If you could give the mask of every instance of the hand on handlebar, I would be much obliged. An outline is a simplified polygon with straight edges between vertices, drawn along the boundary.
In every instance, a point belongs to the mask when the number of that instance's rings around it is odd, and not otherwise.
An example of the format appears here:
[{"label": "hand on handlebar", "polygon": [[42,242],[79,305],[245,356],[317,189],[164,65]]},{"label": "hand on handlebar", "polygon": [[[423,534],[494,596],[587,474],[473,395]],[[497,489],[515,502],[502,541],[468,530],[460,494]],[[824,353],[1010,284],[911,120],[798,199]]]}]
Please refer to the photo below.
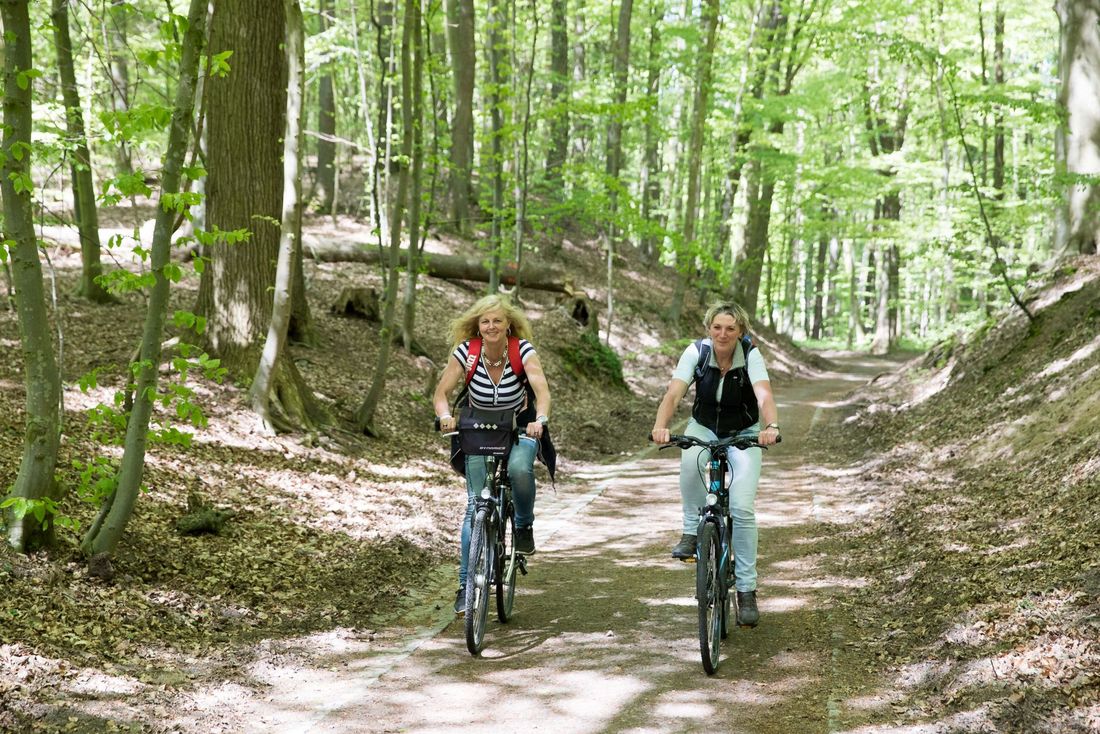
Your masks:
[{"label": "hand on handlebar", "polygon": [[780,441],[780,436],[778,428],[764,428],[759,434],[757,441],[762,446],[769,446],[774,445]]},{"label": "hand on handlebar", "polygon": [[654,428],[651,432],[650,437],[653,442],[662,445],[667,445],[670,441],[670,430],[667,428]]}]

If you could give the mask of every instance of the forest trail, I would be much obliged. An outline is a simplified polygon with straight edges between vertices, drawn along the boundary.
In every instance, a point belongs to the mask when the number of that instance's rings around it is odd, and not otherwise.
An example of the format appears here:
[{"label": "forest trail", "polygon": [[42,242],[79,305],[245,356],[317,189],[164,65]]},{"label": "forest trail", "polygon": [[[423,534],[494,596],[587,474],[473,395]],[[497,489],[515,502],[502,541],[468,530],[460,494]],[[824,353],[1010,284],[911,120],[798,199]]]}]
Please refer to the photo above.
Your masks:
[{"label": "forest trail", "polygon": [[[262,676],[271,687],[244,705],[239,695],[222,699],[229,725],[235,730],[322,732],[544,731],[549,732],[666,732],[716,729],[712,717],[733,715],[730,732],[840,732],[838,697],[853,694],[860,671],[835,670],[840,633],[830,621],[830,594],[849,580],[830,578],[820,566],[826,542],[816,516],[825,481],[801,443],[816,417],[873,375],[896,365],[863,357],[843,361],[846,372],[782,387],[777,393],[785,442],[767,454],[756,506],[760,525],[760,625],[754,629],[735,629],[724,643],[719,671],[710,679],[702,670],[698,650],[693,566],[672,560],[667,551],[679,536],[678,451],[648,452],[624,463],[591,468],[583,478],[587,490],[566,498],[543,489],[535,529],[539,550],[518,587],[514,620],[502,626],[491,609],[485,648],[479,659],[466,652],[461,618],[452,618],[448,606],[421,605],[419,632],[380,632],[356,645],[315,649],[307,667],[289,666]],[[435,589],[453,589],[453,570]]]}]

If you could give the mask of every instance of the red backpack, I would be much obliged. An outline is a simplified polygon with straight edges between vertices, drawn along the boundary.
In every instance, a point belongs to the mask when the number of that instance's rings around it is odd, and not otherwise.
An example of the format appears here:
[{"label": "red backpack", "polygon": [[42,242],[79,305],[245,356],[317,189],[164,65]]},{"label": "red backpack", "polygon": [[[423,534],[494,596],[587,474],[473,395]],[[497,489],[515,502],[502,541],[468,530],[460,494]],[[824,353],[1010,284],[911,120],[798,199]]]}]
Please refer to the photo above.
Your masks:
[{"label": "red backpack", "polygon": [[[525,387],[527,383],[524,372],[524,366],[520,354],[520,340],[514,336],[508,336],[507,355],[513,373]],[[476,370],[482,347],[482,340],[480,336],[470,339],[467,361],[467,369],[465,377],[465,391],[473,377]]]}]

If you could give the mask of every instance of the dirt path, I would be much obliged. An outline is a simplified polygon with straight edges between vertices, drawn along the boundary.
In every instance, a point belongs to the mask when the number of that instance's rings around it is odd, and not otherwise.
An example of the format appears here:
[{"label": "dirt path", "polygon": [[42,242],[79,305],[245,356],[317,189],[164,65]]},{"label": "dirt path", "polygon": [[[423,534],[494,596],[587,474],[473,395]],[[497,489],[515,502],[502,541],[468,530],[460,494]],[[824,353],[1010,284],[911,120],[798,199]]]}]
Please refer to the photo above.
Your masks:
[{"label": "dirt path", "polygon": [[[827,479],[808,462],[800,442],[819,413],[885,364],[850,362],[851,373],[789,386],[779,394],[785,444],[767,455],[756,507],[760,526],[760,626],[735,630],[724,644],[718,675],[706,677],[698,657],[693,566],[671,560],[667,551],[679,535],[678,454],[672,450],[588,473],[586,493],[540,499],[536,533],[539,551],[518,588],[515,619],[505,626],[491,620],[482,657],[474,658],[466,652],[461,620],[452,618],[445,605],[421,605],[419,618],[405,618],[420,629],[401,628],[356,642],[315,640],[314,665],[321,650],[327,672],[290,665],[261,675],[271,687],[236,723],[255,731],[351,732],[524,731],[567,732],[659,732],[716,730],[746,732],[837,732],[841,697],[851,695],[860,671],[837,670],[842,635],[829,618],[829,596],[847,580],[826,577],[820,566],[827,542],[815,517]],[[437,588],[452,588],[450,579],[440,577]]]}]

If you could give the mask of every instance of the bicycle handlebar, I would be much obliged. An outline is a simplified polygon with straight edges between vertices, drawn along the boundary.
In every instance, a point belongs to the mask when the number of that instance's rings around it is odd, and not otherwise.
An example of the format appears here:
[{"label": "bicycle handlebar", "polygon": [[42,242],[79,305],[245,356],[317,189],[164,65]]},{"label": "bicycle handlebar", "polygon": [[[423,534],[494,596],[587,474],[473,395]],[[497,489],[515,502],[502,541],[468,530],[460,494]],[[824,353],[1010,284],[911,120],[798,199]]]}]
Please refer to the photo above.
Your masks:
[{"label": "bicycle handlebar", "polygon": [[[732,447],[742,450],[750,448],[759,448],[767,450],[768,446],[761,445],[753,438],[732,436],[712,441],[708,441],[685,435],[670,434],[669,443],[660,446],[659,450],[672,447],[686,449],[695,446],[710,450]],[[776,441],[778,445],[782,440],[782,436],[777,436]]]}]

